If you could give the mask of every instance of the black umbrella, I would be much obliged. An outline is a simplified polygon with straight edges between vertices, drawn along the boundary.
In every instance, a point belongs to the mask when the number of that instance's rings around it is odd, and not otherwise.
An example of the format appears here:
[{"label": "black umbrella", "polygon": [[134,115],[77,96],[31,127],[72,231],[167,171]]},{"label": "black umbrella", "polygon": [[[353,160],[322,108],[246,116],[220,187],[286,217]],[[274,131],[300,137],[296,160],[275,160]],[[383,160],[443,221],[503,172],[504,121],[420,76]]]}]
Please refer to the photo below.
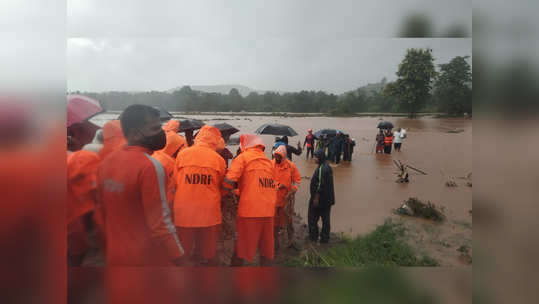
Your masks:
[{"label": "black umbrella", "polygon": [[214,127],[216,127],[221,132],[222,136],[229,136],[238,132],[239,132],[239,130],[233,126],[227,123],[218,123],[220,124],[215,124]]},{"label": "black umbrella", "polygon": [[202,128],[205,124],[205,123],[199,120],[192,119],[188,119],[186,120],[181,120],[180,122],[180,126],[178,132],[181,133],[179,132],[193,131]]},{"label": "black umbrella", "polygon": [[393,124],[391,122],[387,121],[383,121],[378,124],[377,128],[382,129],[393,129]]},{"label": "black umbrella", "polygon": [[155,109],[159,111],[160,119],[162,121],[167,121],[173,118],[173,115],[163,108],[159,106],[154,106]]},{"label": "black umbrella", "polygon": [[294,136],[298,135],[298,133],[288,126],[280,124],[264,124],[258,128],[255,132],[257,134],[277,135],[284,136]]},{"label": "black umbrella", "polygon": [[321,135],[327,135],[325,136],[331,137],[336,136],[336,134],[338,130],[334,129],[322,129],[318,131],[317,131],[313,134],[315,137],[320,138],[323,136]]}]

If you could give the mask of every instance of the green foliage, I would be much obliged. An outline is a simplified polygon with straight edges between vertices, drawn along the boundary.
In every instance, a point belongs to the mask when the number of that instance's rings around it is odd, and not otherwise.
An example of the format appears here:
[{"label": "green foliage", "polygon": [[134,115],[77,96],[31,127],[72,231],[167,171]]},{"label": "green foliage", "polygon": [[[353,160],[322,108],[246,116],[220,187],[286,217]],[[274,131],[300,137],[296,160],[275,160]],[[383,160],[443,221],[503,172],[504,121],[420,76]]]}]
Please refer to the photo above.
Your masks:
[{"label": "green foliage", "polygon": [[391,96],[396,98],[399,106],[399,110],[407,112],[412,116],[425,107],[427,102],[431,96],[432,81],[436,77],[436,73],[434,65],[434,59],[432,55],[432,50],[428,49],[407,49],[405,57],[399,66],[397,73],[398,78],[395,82],[387,84],[384,89],[385,96]]},{"label": "green foliage", "polygon": [[471,87],[472,77],[471,67],[466,60],[470,56],[457,56],[448,63],[440,65],[440,74],[435,84],[434,96],[437,103],[439,111],[454,115],[458,115],[472,112],[472,91]]},{"label": "green foliage", "polygon": [[420,258],[412,247],[402,240],[404,233],[404,228],[399,224],[394,223],[388,219],[384,224],[377,227],[376,230],[365,236],[361,236],[351,241],[331,247],[319,253],[314,246],[301,257],[290,261],[289,266],[320,267],[359,267],[376,265],[393,266],[435,266],[439,264],[431,258],[424,256]]},{"label": "green foliage", "polygon": [[[282,292],[286,298],[279,302],[288,303],[321,303],[325,304],[344,303],[390,304],[394,303],[405,304],[427,304],[440,303],[440,299],[423,285],[420,280],[414,279],[401,270],[393,267],[375,267],[365,267],[359,271],[352,270],[348,271],[337,271],[305,270],[297,274],[297,279],[303,284],[283,284]],[[284,281],[290,276],[283,276]]]}]

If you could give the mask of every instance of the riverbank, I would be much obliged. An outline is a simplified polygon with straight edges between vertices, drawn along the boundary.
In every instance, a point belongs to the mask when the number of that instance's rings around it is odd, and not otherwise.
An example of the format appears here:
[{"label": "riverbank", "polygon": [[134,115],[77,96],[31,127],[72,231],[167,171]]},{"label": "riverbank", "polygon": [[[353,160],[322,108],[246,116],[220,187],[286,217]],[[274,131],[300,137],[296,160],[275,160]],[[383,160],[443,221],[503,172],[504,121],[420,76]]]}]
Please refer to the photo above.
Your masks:
[{"label": "riverbank", "polygon": [[[352,113],[344,115],[325,113],[301,113],[279,112],[169,112],[176,118],[182,118],[182,116],[203,115],[234,116],[248,116],[271,117],[286,117],[290,118],[307,117],[408,117],[410,113],[377,113],[373,112],[363,113]],[[459,117],[457,116],[450,116],[444,113],[432,112],[425,112],[423,113],[418,113],[414,114],[416,118],[423,117],[434,117],[438,118],[451,117]],[[107,111],[106,113],[119,115],[122,111]]]}]

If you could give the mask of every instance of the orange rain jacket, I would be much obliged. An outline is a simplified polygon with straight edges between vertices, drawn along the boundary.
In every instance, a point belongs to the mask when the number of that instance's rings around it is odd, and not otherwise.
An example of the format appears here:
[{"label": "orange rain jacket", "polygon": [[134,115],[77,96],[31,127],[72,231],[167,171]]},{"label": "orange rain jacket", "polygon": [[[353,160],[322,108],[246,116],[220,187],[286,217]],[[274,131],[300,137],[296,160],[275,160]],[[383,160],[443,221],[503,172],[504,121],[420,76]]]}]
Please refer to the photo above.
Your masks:
[{"label": "orange rain jacket", "polygon": [[167,199],[171,206],[171,204],[174,198],[174,194],[176,189],[175,168],[175,158],[173,158],[174,154],[181,148],[182,141],[181,140],[181,136],[176,133],[172,132],[166,132],[166,146],[162,150],[156,151],[151,155],[161,163],[165,170],[167,177]]},{"label": "orange rain jacket", "polygon": [[87,251],[88,247],[86,232],[83,220],[84,215],[94,210],[96,203],[97,170],[100,160],[98,156],[95,152],[79,150],[79,151],[67,154],[67,200],[66,204],[67,214],[67,251],[68,255],[79,255],[83,254]]},{"label": "orange rain jacket", "polygon": [[106,227],[106,261],[108,266],[170,266],[172,261],[182,256],[183,252],[172,221],[166,195],[166,176],[163,168],[159,162],[150,156],[151,151],[143,147],[135,146],[124,146],[121,150],[114,152],[104,160],[98,170],[98,196],[103,205]]},{"label": "orange rain jacket", "polygon": [[221,186],[226,170],[226,166],[222,157],[216,152],[221,136],[220,132],[216,127],[206,125],[200,131],[195,139],[194,145],[181,151],[176,161],[176,176],[177,190],[174,201],[174,207],[175,225],[181,227],[207,227],[220,224],[222,219],[221,212]]},{"label": "orange rain jacket", "polygon": [[[292,190],[297,191],[299,185],[301,181],[301,176],[297,168],[294,163],[287,159],[285,146],[281,144],[274,152],[274,154],[279,154],[282,156],[282,160],[279,165],[274,158],[272,161],[275,171],[275,176],[278,190],[277,195],[276,207],[283,207],[286,203],[285,198],[288,193]],[[283,185],[285,188],[279,190],[279,185]]]},{"label": "orange rain jacket", "polygon": [[264,145],[261,139],[257,136],[253,134],[244,134],[240,136],[240,147],[243,152],[234,159],[224,180],[223,187],[231,191],[236,182],[241,194],[238,209],[238,216],[243,217],[273,217],[275,212],[275,207],[277,191],[277,186],[275,181],[273,164],[264,154]]},{"label": "orange rain jacket", "polygon": [[97,179],[96,175],[100,160],[97,154],[90,151],[81,150],[71,153],[67,157],[67,223],[69,224],[83,215],[95,209],[95,193],[97,186]]}]

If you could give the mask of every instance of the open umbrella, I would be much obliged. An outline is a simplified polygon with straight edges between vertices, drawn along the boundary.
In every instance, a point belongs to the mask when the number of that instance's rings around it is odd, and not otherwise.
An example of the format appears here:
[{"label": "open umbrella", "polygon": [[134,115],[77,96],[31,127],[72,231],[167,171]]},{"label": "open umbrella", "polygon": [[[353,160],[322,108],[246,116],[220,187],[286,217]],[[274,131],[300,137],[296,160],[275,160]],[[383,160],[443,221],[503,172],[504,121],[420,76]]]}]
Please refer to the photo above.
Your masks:
[{"label": "open umbrella", "polygon": [[179,133],[182,132],[193,131],[202,128],[205,124],[205,123],[199,120],[192,119],[188,119],[186,120],[181,120],[180,122],[180,126],[178,131]]},{"label": "open umbrella", "polygon": [[76,123],[81,123],[98,114],[104,111],[100,104],[97,100],[81,95],[72,94],[67,96],[66,119],[67,127],[68,127]]},{"label": "open umbrella", "polygon": [[334,129],[323,129],[316,131],[313,135],[318,138],[319,138],[323,135],[330,137],[336,136],[338,130]]},{"label": "open umbrella", "polygon": [[294,136],[298,135],[298,133],[290,127],[285,125],[279,124],[264,124],[258,128],[255,132],[257,134],[277,135],[284,136]]},{"label": "open umbrella", "polygon": [[216,127],[221,133],[223,137],[228,135],[229,136],[238,132],[239,132],[239,130],[233,126],[227,123],[218,123],[220,124],[215,124],[214,127]]},{"label": "open umbrella", "polygon": [[393,129],[393,124],[391,122],[387,121],[383,121],[378,124],[377,128],[382,129]]},{"label": "open umbrella", "polygon": [[173,115],[163,108],[159,106],[154,106],[155,109],[159,111],[160,119],[162,121],[167,121],[173,118]]}]

